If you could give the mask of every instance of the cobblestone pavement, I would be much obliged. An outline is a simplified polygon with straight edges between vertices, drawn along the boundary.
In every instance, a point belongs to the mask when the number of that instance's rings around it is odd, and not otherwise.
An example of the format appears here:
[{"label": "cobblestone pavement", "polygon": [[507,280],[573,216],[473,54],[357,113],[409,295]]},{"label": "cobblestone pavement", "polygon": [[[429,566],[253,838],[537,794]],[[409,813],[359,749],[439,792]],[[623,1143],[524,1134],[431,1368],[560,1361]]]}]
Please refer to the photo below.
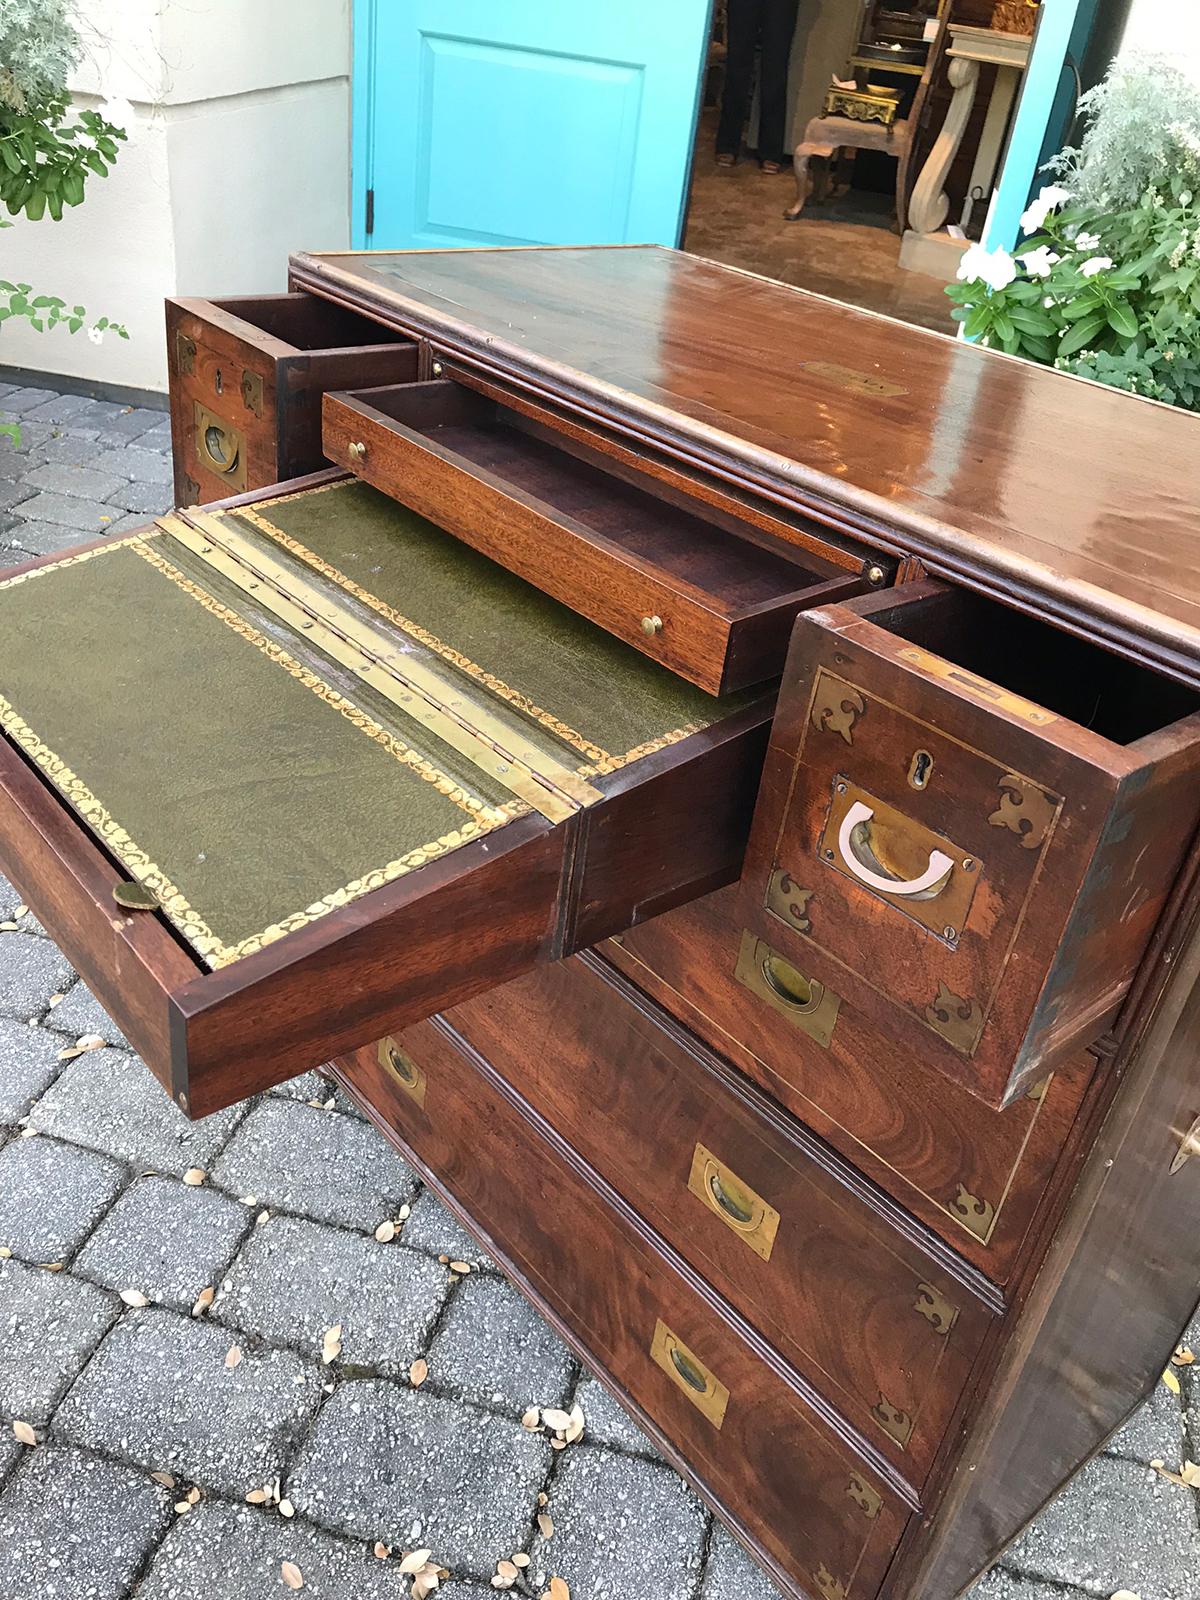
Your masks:
[{"label": "cobblestone pavement", "polygon": [[[277,1600],[297,1580],[312,1597],[381,1600],[409,1593],[399,1553],[424,1547],[453,1574],[438,1592],[450,1600],[484,1600],[500,1560],[525,1551],[515,1592],[537,1595],[557,1573],[577,1600],[773,1600],[774,1593],[649,1443],[378,1136],[316,1073],[245,1105],[189,1125],[142,1066],[14,891],[0,883],[0,1600]],[[1200,1589],[1200,1510],[1195,1493],[1164,1480],[1148,1463],[1200,1459],[1200,1368],[1180,1369],[1180,1397],[1161,1386],[1104,1454],[1085,1470],[973,1593],[974,1600],[1102,1600],[1125,1588],[1148,1600],[1194,1600]],[[56,550],[101,531],[119,532],[170,503],[168,433],[162,413],[11,389],[0,403],[23,421],[20,451],[0,437],[0,543],[29,554]],[[561,1451],[520,1423],[529,1405],[583,1411],[584,1436]],[[414,1388],[413,1362],[427,1363],[428,1376]],[[91,1035],[105,1046],[73,1053]]]}]

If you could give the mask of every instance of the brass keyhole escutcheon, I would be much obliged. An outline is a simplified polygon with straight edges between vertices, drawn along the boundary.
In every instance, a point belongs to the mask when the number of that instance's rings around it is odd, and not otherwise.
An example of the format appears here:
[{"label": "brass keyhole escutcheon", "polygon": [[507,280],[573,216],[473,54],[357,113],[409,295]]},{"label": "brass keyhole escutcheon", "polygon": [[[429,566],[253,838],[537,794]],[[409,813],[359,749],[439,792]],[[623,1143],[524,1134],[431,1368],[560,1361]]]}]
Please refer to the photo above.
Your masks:
[{"label": "brass keyhole escutcheon", "polygon": [[764,980],[775,995],[787,1005],[805,1011],[814,1009],[820,1002],[822,993],[821,986],[809,981],[796,969],[777,955],[771,953],[762,960],[761,969]]},{"label": "brass keyhole escutcheon", "polygon": [[677,1345],[673,1345],[670,1350],[670,1358],[678,1374],[689,1387],[699,1394],[705,1394],[708,1389],[708,1381],[704,1374],[694,1365]]},{"label": "brass keyhole escutcheon", "polygon": [[425,1073],[409,1055],[398,1046],[391,1037],[380,1040],[376,1048],[376,1056],[380,1065],[391,1073],[397,1087],[419,1107],[424,1109],[428,1085]]},{"label": "brass keyhole escutcheon", "polygon": [[714,1171],[708,1175],[708,1186],[715,1202],[734,1222],[742,1226],[752,1225],[756,1219],[756,1213],[753,1206],[730,1191],[724,1183],[719,1173]]},{"label": "brass keyhole escutcheon", "polygon": [[214,382],[215,393],[219,396],[223,394],[224,383],[221,369],[215,369]]},{"label": "brass keyhole escutcheon", "polygon": [[934,759],[928,751],[919,748],[913,755],[908,774],[908,783],[914,789],[919,791],[926,788],[931,777],[934,765]]}]

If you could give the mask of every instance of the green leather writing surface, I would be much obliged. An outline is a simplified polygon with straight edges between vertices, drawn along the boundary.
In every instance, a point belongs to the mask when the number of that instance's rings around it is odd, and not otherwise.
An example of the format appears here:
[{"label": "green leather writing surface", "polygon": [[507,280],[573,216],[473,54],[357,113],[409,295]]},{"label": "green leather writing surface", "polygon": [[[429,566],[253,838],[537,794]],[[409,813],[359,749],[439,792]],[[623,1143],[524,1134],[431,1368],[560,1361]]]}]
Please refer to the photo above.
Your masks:
[{"label": "green leather writing surface", "polygon": [[163,558],[166,540],[128,540],[0,583],[0,726],[34,761],[134,876],[157,891],[167,914],[210,965],[219,966],[388,881],[505,822],[508,814],[451,780]]},{"label": "green leather writing surface", "polygon": [[574,748],[591,770],[604,771],[727,715],[741,701],[728,695],[719,700],[692,686],[521,579],[368,485],[349,480],[261,504],[230,516],[273,538],[333,582],[346,586],[391,621],[442,647],[449,659],[467,663],[498,697],[522,706]]}]

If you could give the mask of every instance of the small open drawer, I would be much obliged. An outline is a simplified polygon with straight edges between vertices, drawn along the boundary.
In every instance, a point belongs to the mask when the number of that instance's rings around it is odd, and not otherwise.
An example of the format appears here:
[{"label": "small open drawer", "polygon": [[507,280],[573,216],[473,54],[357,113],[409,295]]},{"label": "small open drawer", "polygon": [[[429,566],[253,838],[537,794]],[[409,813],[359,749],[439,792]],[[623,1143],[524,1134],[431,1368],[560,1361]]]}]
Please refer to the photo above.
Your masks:
[{"label": "small open drawer", "polygon": [[168,357],[177,504],[192,505],[271,485],[322,467],[320,397],[325,389],[360,383],[403,383],[419,377],[420,346],[345,308],[303,292],[215,299],[173,299],[166,302]]},{"label": "small open drawer", "polygon": [[862,558],[832,549],[828,558],[790,547],[680,495],[667,498],[652,476],[614,467],[599,451],[556,434],[520,411],[455,381],[445,379],[406,386],[326,395],[324,447],[329,457],[688,680],[715,694],[767,681],[781,672],[793,618],[802,608],[854,594],[868,587]]},{"label": "small open drawer", "polygon": [[[976,594],[925,582],[809,614],[797,622],[741,887],[744,920],[803,974],[798,984],[823,984],[892,1032],[897,1041],[995,1106],[1002,1106],[1112,1024],[1162,909],[1200,815],[1200,696],[1151,671]],[[780,1001],[801,1008],[806,997],[797,991]]]},{"label": "small open drawer", "polygon": [[[170,518],[133,535],[45,560],[0,582],[0,863],[179,1105],[201,1116],[737,875],[771,701],[717,702],[667,674],[469,549],[351,478],[248,506]],[[338,541],[354,548],[386,594],[393,579],[408,601],[408,616],[346,575]]]}]

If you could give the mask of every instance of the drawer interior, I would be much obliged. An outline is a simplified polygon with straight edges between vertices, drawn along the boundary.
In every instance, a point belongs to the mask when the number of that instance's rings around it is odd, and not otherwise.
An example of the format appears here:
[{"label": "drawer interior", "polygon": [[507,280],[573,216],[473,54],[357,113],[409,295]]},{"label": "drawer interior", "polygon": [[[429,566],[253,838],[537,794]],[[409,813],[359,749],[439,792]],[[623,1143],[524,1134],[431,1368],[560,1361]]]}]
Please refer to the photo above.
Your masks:
[{"label": "drawer interior", "polygon": [[557,432],[518,409],[450,379],[326,395],[324,446],[327,455],[642,650],[713,693],[765,681],[781,671],[792,619],[801,608],[861,592],[867,585],[860,560],[848,569],[844,551],[828,559],[666,488],[650,474],[617,465],[589,444]]},{"label": "drawer interior", "polygon": [[365,316],[329,301],[304,293],[297,292],[262,296],[240,296],[210,300],[211,305],[298,351],[408,343],[404,339]]},{"label": "drawer interior", "polygon": [[[684,834],[678,762],[732,758],[733,793],[743,734],[693,741],[692,734],[741,715],[749,761],[770,708],[713,700],[642,659],[465,547],[350,479],[249,510],[175,517],[126,538],[50,560],[0,583],[0,851],[6,866],[141,1052],[197,1114],[252,1091],[379,1033],[377,1008],[422,1016],[563,950],[578,917],[632,919],[634,900],[691,891],[677,880],[733,873],[742,843],[705,821]],[[360,588],[352,593],[283,544],[279,526],[335,525],[364,554],[408,526],[402,562],[410,597],[430,602],[419,625]],[[152,948],[141,1016],[128,979],[127,938]],[[63,836],[73,878],[35,868],[50,833]],[[628,848],[641,852],[637,885],[607,858]],[[538,671],[547,656],[561,665],[557,680]],[[80,861],[100,888],[81,891]]]},{"label": "drawer interior", "polygon": [[909,600],[898,590],[895,603],[870,608],[871,623],[1006,691],[1033,702],[1118,746],[1129,745],[1200,710],[1200,694],[1162,674],[977,593],[953,589],[940,589]]}]

